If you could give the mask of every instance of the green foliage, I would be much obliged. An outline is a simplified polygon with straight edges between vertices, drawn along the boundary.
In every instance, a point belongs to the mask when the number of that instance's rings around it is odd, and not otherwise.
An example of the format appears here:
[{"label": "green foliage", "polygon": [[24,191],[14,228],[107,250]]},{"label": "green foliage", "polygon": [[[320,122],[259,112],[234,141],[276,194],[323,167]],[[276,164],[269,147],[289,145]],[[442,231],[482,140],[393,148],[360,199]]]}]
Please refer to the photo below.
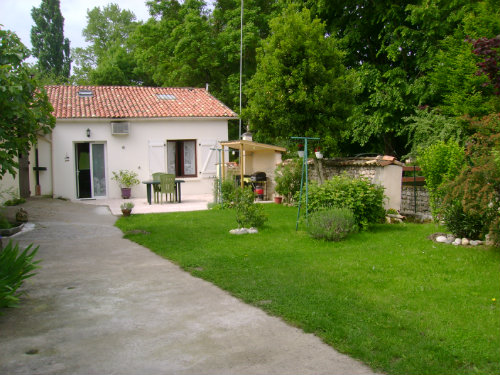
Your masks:
[{"label": "green foliage", "polygon": [[221,187],[222,197],[222,201],[223,207],[229,207],[232,203],[235,197],[236,189],[237,189],[233,180],[231,179],[225,179],[222,183]]},{"label": "green foliage", "polygon": [[466,158],[466,164],[458,176],[442,188],[447,193],[444,197],[444,207],[453,207],[458,201],[463,208],[464,214],[473,217],[481,217],[483,223],[482,234],[489,231],[495,244],[500,247],[500,239],[498,226],[500,213],[500,171],[492,153],[500,148],[500,115],[494,114],[472,122],[472,126],[476,129],[476,133],[472,136],[467,145]]},{"label": "green foliage", "polygon": [[426,185],[429,192],[430,204],[433,217],[436,221],[441,213],[441,206],[443,198],[446,192],[444,186],[458,175],[464,163],[465,157],[464,152],[457,142],[451,141],[446,142],[440,141],[424,149],[420,149],[417,164],[422,168],[422,173],[426,180]]},{"label": "green foliage", "polygon": [[278,165],[275,171],[275,176],[274,178],[276,183],[275,190],[278,194],[282,196],[286,202],[290,203],[295,195],[300,189],[300,183],[301,179],[302,167],[301,159],[289,159]]},{"label": "green foliage", "polygon": [[244,188],[237,188],[234,194],[234,202],[233,206],[236,212],[236,220],[240,228],[260,227],[267,221],[267,217],[261,204],[256,204],[254,201],[255,197],[253,191],[249,186]]},{"label": "green foliage", "polygon": [[333,36],[326,35],[325,25],[317,18],[313,19],[308,9],[299,10],[297,6],[290,5],[282,14],[270,21],[271,31],[269,37],[265,39],[257,53],[257,71],[249,82],[246,90],[248,97],[248,104],[243,116],[249,121],[259,140],[272,140],[289,135],[321,137],[325,150],[332,153],[337,152],[337,142],[350,110],[352,100],[350,82],[342,62],[342,55]]},{"label": "green foliage", "polygon": [[125,202],[121,204],[120,207],[123,210],[132,210],[134,206],[135,206],[133,202]]},{"label": "green foliage", "polygon": [[460,202],[458,201],[446,205],[443,211],[443,219],[447,228],[457,237],[464,237],[470,239],[478,239],[483,238],[485,229],[487,229],[486,221],[486,217],[485,215],[469,212],[465,212]]},{"label": "green foliage", "polygon": [[463,144],[468,134],[465,120],[440,114],[438,110],[416,109],[415,114],[404,118],[407,124],[406,131],[409,136],[410,142],[409,146],[411,147],[410,154],[416,156],[419,150],[424,150],[436,143],[441,142],[453,141],[459,144]]},{"label": "green foliage", "polygon": [[322,239],[329,241],[340,241],[349,235],[349,234],[357,231],[357,227],[353,213],[350,209],[333,207],[328,209],[317,211],[311,214],[309,218],[309,222],[307,231],[313,238]]},{"label": "green foliage", "polygon": [[38,68],[42,74],[52,74],[56,77],[67,79],[70,74],[71,59],[70,56],[70,41],[64,37],[64,19],[61,13],[59,0],[42,0],[41,4],[39,8],[33,7],[31,13],[35,25],[31,28],[31,42],[33,46],[32,52],[34,57],[38,59]]},{"label": "green foliage", "polygon": [[142,77],[129,46],[129,38],[138,24],[135,20],[135,15],[128,10],[122,9],[116,4],[109,4],[103,8],[97,7],[87,11],[87,24],[82,33],[86,41],[90,43],[87,48],[77,48],[72,52],[76,65],[73,80],[78,84],[115,85],[131,85],[140,83]]},{"label": "green foliage", "polygon": [[309,186],[309,196],[308,201],[310,212],[319,211],[331,207],[343,207],[351,209],[354,215],[356,224],[362,229],[367,229],[368,225],[372,223],[378,223],[384,218],[385,212],[383,204],[385,198],[384,193],[384,187],[370,183],[367,179],[361,178],[352,178],[346,175],[340,176],[335,176],[320,185],[313,183]]},{"label": "green foliage", "polygon": [[15,246],[11,240],[6,246],[0,253],[0,307],[14,307],[18,305],[21,292],[17,291],[23,285],[24,280],[35,275],[34,270],[39,267],[38,264],[41,260],[35,261],[33,260],[38,250],[38,247],[32,249],[32,243],[22,252],[17,243]]},{"label": "green foliage", "polygon": [[0,29],[0,178],[8,172],[14,176],[17,172],[19,153],[25,154],[29,152],[30,146],[36,143],[37,135],[48,134],[55,125],[55,119],[51,113],[53,109],[44,90],[35,79],[30,76],[29,68],[22,62],[30,55],[15,33]]},{"label": "green foliage", "polygon": [[136,185],[140,183],[139,178],[138,180],[138,175],[135,171],[125,170],[119,170],[118,172],[114,171],[112,172],[113,176],[111,179],[115,180],[122,187],[129,188]]},{"label": "green foliage", "polygon": [[4,203],[5,206],[14,206],[25,203],[27,201],[23,198],[16,197],[6,201]]}]

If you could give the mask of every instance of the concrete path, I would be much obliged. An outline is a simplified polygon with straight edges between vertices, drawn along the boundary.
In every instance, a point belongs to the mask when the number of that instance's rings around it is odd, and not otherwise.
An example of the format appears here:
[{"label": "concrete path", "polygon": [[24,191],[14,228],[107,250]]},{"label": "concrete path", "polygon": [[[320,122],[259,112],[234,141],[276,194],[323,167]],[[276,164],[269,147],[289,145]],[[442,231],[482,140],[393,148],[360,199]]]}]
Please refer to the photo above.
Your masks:
[{"label": "concrete path", "polygon": [[116,217],[111,215],[108,208],[49,199],[31,199],[24,205],[36,227],[15,237],[23,246],[33,242],[40,245],[39,258],[44,259],[37,275],[25,283],[27,293],[20,308],[4,310],[0,320],[0,374],[289,374],[373,374],[371,370],[358,362],[338,353],[314,336],[289,326],[277,318],[269,316],[260,310],[245,304],[209,283],[193,277],[147,249],[122,238],[121,232],[113,226]]}]

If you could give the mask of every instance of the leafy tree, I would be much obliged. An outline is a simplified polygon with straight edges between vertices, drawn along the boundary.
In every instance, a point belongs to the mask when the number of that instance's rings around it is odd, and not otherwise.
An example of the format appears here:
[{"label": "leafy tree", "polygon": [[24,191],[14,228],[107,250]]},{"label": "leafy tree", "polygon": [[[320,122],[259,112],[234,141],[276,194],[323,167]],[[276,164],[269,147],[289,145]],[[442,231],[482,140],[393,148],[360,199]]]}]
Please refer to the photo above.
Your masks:
[{"label": "leafy tree", "polygon": [[39,133],[48,133],[55,124],[55,120],[51,113],[53,109],[44,90],[30,74],[29,69],[22,61],[29,56],[27,48],[23,45],[15,33],[0,29],[0,178],[7,173],[15,175],[18,166],[17,159],[19,153],[28,153],[31,144],[35,143]]},{"label": "leafy tree", "polygon": [[[215,93],[222,101],[234,109],[239,105],[240,38],[241,18],[241,0],[219,0],[215,4],[211,19],[216,39],[217,64],[218,75],[212,85]],[[279,14],[282,5],[276,0],[246,0],[244,4],[243,27],[242,81],[244,85],[255,73],[257,64],[256,57],[256,51],[261,41],[269,36],[269,21]],[[244,89],[242,95],[242,106],[246,107],[246,97]]]},{"label": "leafy tree", "polygon": [[495,158],[495,152],[500,149],[500,114],[493,114],[471,123],[476,132],[468,143],[466,153],[466,163],[458,176],[445,186],[446,192],[444,199],[445,207],[454,207],[458,206],[461,210],[460,215],[481,219],[482,227],[480,231],[483,235],[490,232],[496,245],[500,247],[500,169]]},{"label": "leafy tree", "polygon": [[42,0],[41,4],[39,8],[33,7],[31,13],[35,24],[31,30],[31,40],[33,47],[32,52],[34,57],[38,59],[38,68],[42,74],[51,74],[55,77],[61,77],[65,79],[69,78],[71,65],[70,50],[70,41],[64,37],[64,19],[61,13],[59,0]]},{"label": "leafy tree", "polygon": [[500,95],[500,35],[493,38],[487,38],[485,37],[472,41],[474,48],[473,52],[477,55],[482,57],[484,61],[478,63],[479,71],[478,70],[479,75],[483,74],[488,77],[496,91],[496,95]]},{"label": "leafy tree", "polygon": [[134,14],[128,10],[123,10],[116,4],[110,4],[102,8],[95,7],[87,12],[87,25],[82,33],[90,44],[87,48],[77,48],[72,52],[78,66],[75,68],[74,81],[80,84],[84,83],[102,85],[130,85],[140,83],[142,79],[130,47],[129,37],[138,24]]},{"label": "leafy tree", "polygon": [[263,43],[257,54],[257,71],[248,84],[248,106],[243,114],[250,122],[252,129],[257,132],[256,137],[264,141],[280,139],[291,135],[320,137],[327,151],[336,152],[339,135],[350,110],[351,98],[346,72],[342,62],[342,56],[338,49],[334,38],[326,34],[325,25],[318,19],[313,19],[309,10],[305,8],[301,10],[292,4],[281,15],[270,21],[270,35]]},{"label": "leafy tree", "polygon": [[427,188],[429,192],[430,204],[433,217],[437,220],[442,213],[442,205],[443,199],[446,193],[445,185],[456,178],[459,174],[464,163],[465,157],[463,149],[457,142],[450,141],[446,142],[441,141],[421,150],[417,163],[421,166],[423,175],[425,176]]},{"label": "leafy tree", "polygon": [[198,0],[188,0],[180,4],[177,0],[150,1],[148,4],[152,17],[145,24],[138,27],[132,38],[132,42],[135,46],[134,55],[140,69],[146,73],[155,85],[166,86],[191,86],[200,87],[211,81],[214,68],[217,63],[215,56],[215,45],[212,30],[210,26],[205,2]]}]

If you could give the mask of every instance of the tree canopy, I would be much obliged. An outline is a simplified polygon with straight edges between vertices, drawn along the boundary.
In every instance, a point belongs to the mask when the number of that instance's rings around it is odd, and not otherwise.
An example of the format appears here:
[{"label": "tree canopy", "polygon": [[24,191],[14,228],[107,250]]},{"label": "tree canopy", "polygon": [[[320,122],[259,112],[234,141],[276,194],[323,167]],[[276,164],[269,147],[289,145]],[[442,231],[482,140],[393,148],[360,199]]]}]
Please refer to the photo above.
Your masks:
[{"label": "tree canopy", "polygon": [[284,10],[282,14],[270,21],[270,36],[263,41],[262,48],[257,51],[257,71],[248,84],[247,91],[249,99],[245,117],[249,120],[251,129],[256,131],[259,138],[267,140],[293,136],[307,136],[322,137],[324,145],[337,152],[337,141],[349,112],[352,101],[349,88],[349,78],[342,63],[342,56],[336,45],[334,38],[326,35],[325,26],[318,18],[312,19],[311,11],[292,5]]},{"label": "tree canopy", "polygon": [[39,8],[33,7],[31,12],[33,20],[35,23],[31,30],[31,42],[33,46],[32,53],[38,60],[37,66],[40,72],[44,75],[52,75],[55,79],[60,78],[67,79],[70,75],[71,66],[70,49],[70,41],[64,37],[64,19],[61,13],[59,0],[42,0],[41,4]]},{"label": "tree canopy", "polygon": [[18,164],[17,159],[19,154],[28,152],[32,144],[36,143],[37,134],[49,133],[56,122],[51,113],[53,109],[44,90],[32,76],[27,66],[23,62],[29,55],[28,50],[21,42],[15,33],[0,28],[0,178],[7,173],[15,175]]},{"label": "tree canopy", "polygon": [[[496,44],[500,29],[500,9],[494,0],[413,0],[409,1],[285,0],[246,0],[243,19],[242,83],[242,106],[257,139],[275,142],[292,135],[320,135],[336,154],[353,154],[361,152],[387,153],[400,157],[417,150],[419,143],[454,140],[462,144],[473,132],[468,125],[468,119],[500,111],[500,98],[495,93],[497,82],[487,76],[497,77]],[[91,46],[73,51],[77,65],[72,82],[95,84],[204,87],[207,83],[215,96],[235,110],[239,108],[241,0],[216,0],[209,5],[203,0],[149,0],[147,4],[151,16],[145,23],[137,23],[132,13],[113,4],[88,11],[88,24],[83,33]],[[292,52],[293,59],[283,51]],[[476,74],[479,67],[484,74]]]}]

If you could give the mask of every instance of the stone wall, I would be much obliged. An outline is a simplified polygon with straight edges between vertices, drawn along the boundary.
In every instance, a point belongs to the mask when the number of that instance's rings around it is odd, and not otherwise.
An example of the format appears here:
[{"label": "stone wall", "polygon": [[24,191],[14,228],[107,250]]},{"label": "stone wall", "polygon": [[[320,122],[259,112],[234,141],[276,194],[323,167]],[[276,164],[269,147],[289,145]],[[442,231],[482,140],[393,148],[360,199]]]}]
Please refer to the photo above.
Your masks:
[{"label": "stone wall", "polygon": [[431,215],[431,212],[429,204],[429,195],[427,189],[423,186],[416,186],[414,191],[414,187],[410,185],[402,185],[401,202],[401,209],[400,211],[403,215],[408,214],[415,214],[415,191],[416,193],[416,202],[417,208],[416,213],[420,215],[429,216]]},{"label": "stone wall", "polygon": [[345,174],[354,178],[365,178],[375,184],[383,186],[385,190],[384,192],[387,198],[384,202],[384,208],[400,210],[401,198],[401,186],[402,164],[390,156],[379,156],[377,157],[360,157],[346,158],[324,159],[309,159],[309,178],[313,181],[317,181],[321,184],[322,182],[330,179],[334,176]]}]

